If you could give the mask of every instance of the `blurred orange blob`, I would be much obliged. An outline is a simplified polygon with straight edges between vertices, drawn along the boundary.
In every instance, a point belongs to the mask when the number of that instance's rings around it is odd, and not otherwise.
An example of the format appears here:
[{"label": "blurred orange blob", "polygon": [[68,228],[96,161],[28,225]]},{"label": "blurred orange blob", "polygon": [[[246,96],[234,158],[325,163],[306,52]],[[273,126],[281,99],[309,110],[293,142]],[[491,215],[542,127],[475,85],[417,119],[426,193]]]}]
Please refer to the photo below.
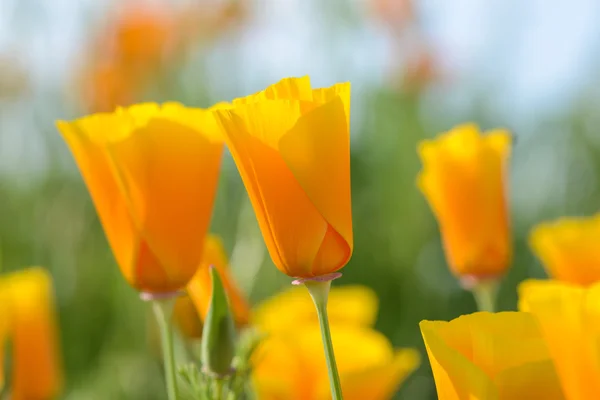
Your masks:
[{"label": "blurred orange blob", "polygon": [[113,39],[113,50],[116,62],[125,64],[135,68],[144,68],[155,65],[160,62],[163,56],[167,55],[169,45],[173,43],[174,27],[174,17],[167,8],[152,8],[143,2],[127,4],[118,17],[109,34]]},{"label": "blurred orange blob", "polygon": [[552,278],[562,281],[585,286],[600,282],[600,214],[592,217],[584,218],[562,218],[554,222],[538,224],[532,231],[529,240],[530,246],[535,254],[542,262],[547,272]]},{"label": "blurred orange blob", "polygon": [[[202,331],[201,327],[209,308],[212,295],[211,279],[209,268],[212,264],[219,273],[237,326],[241,327],[248,324],[250,316],[250,310],[249,305],[244,295],[237,286],[230,272],[225,251],[220,238],[215,235],[208,235],[205,240],[202,261],[196,273],[187,286],[187,295],[178,299],[175,306],[174,317],[180,329],[185,336],[191,338],[201,338]],[[193,309],[188,305],[193,304]]]},{"label": "blurred orange blob", "polygon": [[57,126],[71,150],[89,190],[116,260],[128,282],[138,290],[151,293],[173,292],[184,288],[194,275],[202,260],[204,239],[210,223],[219,174],[223,144],[215,119],[210,110],[188,108],[176,103],[157,104],[145,103],[107,113],[94,114],[72,121],[58,121]]},{"label": "blurred orange blob", "polygon": [[[12,383],[10,398],[14,400],[43,400],[55,398],[61,390],[63,379],[53,292],[51,278],[45,270],[35,267],[12,273],[0,278],[0,339],[2,343],[7,339],[12,339]],[[3,376],[0,376],[0,389],[3,385]]]},{"label": "blurred orange blob", "polygon": [[81,81],[81,85],[85,102],[90,110],[98,112],[109,112],[114,110],[117,105],[128,105],[133,103],[139,87],[138,78],[125,69],[120,69],[117,64],[110,64],[98,65],[85,71]]},{"label": "blurred orange blob", "polygon": [[421,141],[418,151],[424,167],[418,177],[418,186],[428,201],[438,221],[448,262],[452,270],[457,276],[479,279],[494,278],[505,273],[509,265],[512,254],[511,234],[509,224],[507,193],[507,165],[511,148],[511,137],[508,131],[500,129],[482,134],[475,124],[464,124],[456,127],[432,140]]},{"label": "blurred orange blob", "polygon": [[227,30],[239,24],[246,14],[247,1],[223,1],[207,4],[191,4],[184,7],[162,6],[142,0],[137,0],[118,7],[114,12],[107,26],[97,37],[90,47],[93,49],[85,61],[79,79],[85,103],[90,112],[111,112],[118,106],[127,106],[139,101],[147,88],[151,87],[180,62],[188,49],[200,40],[211,40]]},{"label": "blurred orange blob", "polygon": [[371,0],[370,5],[375,17],[396,30],[404,29],[407,24],[413,21],[415,16],[414,5],[412,0]]}]

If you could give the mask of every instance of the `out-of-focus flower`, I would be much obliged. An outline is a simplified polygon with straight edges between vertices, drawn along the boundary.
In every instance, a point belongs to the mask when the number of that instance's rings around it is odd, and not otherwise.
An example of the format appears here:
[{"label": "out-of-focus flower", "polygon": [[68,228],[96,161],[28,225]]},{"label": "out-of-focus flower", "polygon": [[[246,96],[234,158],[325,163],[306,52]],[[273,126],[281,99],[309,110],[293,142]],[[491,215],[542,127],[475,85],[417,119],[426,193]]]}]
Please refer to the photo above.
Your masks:
[{"label": "out-of-focus flower", "polygon": [[[331,398],[326,365],[316,313],[313,305],[311,314],[306,306],[312,301],[307,291],[294,288],[268,300],[257,308],[253,321],[262,332],[266,333],[266,338],[258,347],[253,357],[254,363],[253,379],[259,398],[266,400],[323,400]],[[377,304],[372,291],[359,285],[346,288],[332,287],[329,300],[330,321],[333,343],[344,396],[348,400],[381,400],[390,399],[404,380],[420,363],[418,352],[412,349],[394,350],[386,337],[367,326],[373,323],[377,309]],[[364,299],[367,303],[352,311],[352,305],[359,303],[358,299]],[[346,300],[350,300],[346,305],[346,311],[342,306]]]},{"label": "out-of-focus flower", "polygon": [[[239,289],[230,273],[227,257],[221,241],[219,237],[214,235],[208,235],[205,241],[202,261],[196,273],[187,286],[187,295],[191,300],[195,307],[195,318],[200,317],[203,322],[209,309],[212,294],[211,283],[211,279],[209,267],[214,266],[218,272],[227,295],[234,319],[239,328],[249,323],[250,313],[249,305],[244,295]],[[188,314],[187,318],[193,317]],[[177,315],[177,309],[174,314]]]},{"label": "out-of-focus flower", "polygon": [[583,400],[600,398],[600,284],[593,285],[588,288],[584,288],[557,281],[537,281],[531,280],[522,283],[519,287],[519,309],[531,313],[537,320],[552,358],[567,400]]},{"label": "out-of-focus flower", "polygon": [[600,214],[589,218],[563,218],[551,223],[543,223],[535,227],[531,232],[529,243],[534,252],[541,260],[546,270],[551,277],[563,281],[581,285],[589,285],[600,281]]},{"label": "out-of-focus flower", "polygon": [[173,314],[173,320],[180,332],[185,338],[194,339],[199,339],[202,337],[203,327],[203,323],[192,300],[188,295],[184,295],[177,298],[174,305]]},{"label": "out-of-focus flower", "polygon": [[530,399],[558,400],[564,398],[554,367],[540,331],[533,316],[527,313],[505,312],[494,314],[483,312],[462,316],[449,322],[435,321],[422,321],[420,325],[436,384],[439,400],[474,399],[495,399],[499,400]]},{"label": "out-of-focus flower", "polygon": [[77,85],[82,88],[83,96],[87,108],[93,112],[110,112],[117,106],[126,106],[140,100],[144,91],[163,78],[184,58],[189,49],[201,40],[205,42],[212,40],[241,22],[246,14],[247,1],[233,0],[187,5],[183,7],[163,6],[143,0],[131,1],[116,8],[107,25],[90,46],[94,50],[85,58]]},{"label": "out-of-focus flower", "polygon": [[418,186],[427,199],[438,221],[448,262],[452,270],[457,276],[479,279],[494,278],[504,273],[509,265],[512,252],[506,189],[507,183],[507,167],[511,146],[511,137],[507,131],[500,129],[481,134],[478,127],[472,123],[458,126],[434,139],[421,142],[418,149],[424,168],[418,177]]},{"label": "out-of-focus flower", "polygon": [[400,31],[406,29],[407,25],[411,24],[415,17],[414,5],[412,0],[370,0],[370,6],[375,17],[380,21],[387,25],[392,29],[396,31]]},{"label": "out-of-focus flower", "polygon": [[[62,387],[63,378],[55,311],[53,290],[50,276],[45,270],[36,267],[4,275],[0,280],[0,340],[12,339],[12,381],[10,390],[11,394],[10,398],[16,400],[42,400],[54,398],[58,395]],[[0,376],[0,387],[4,384]]]},{"label": "out-of-focus flower", "polygon": [[140,88],[140,76],[136,76],[133,72],[125,68],[121,68],[117,65],[110,63],[103,64],[98,63],[89,69],[85,69],[80,83],[83,98],[89,109],[99,112],[106,112],[113,111],[117,105],[128,105],[133,103],[137,93]]},{"label": "out-of-focus flower", "polygon": [[[264,301],[254,309],[252,319],[255,324],[268,332],[280,332],[289,329],[296,329],[297,325],[310,324],[318,324],[314,303],[304,287],[297,286]],[[343,325],[372,326],[376,320],[378,305],[378,300],[375,292],[367,287],[359,285],[345,285],[347,286],[334,287],[329,294],[327,310],[330,323],[334,325]]]},{"label": "out-of-focus flower", "polygon": [[114,113],[96,114],[69,122],[59,121],[57,125],[73,154],[89,190],[115,257],[127,281],[137,290],[153,293],[171,292],[184,288],[194,275],[201,262],[204,241],[211,217],[220,166],[223,143],[213,116],[209,110],[189,109],[175,103],[169,103],[162,106],[147,103],[118,110]]},{"label": "out-of-focus flower", "polygon": [[256,94],[234,101],[234,109],[217,111],[227,142],[249,195],[272,260],[281,271],[292,277],[309,278],[334,272],[342,268],[351,257],[353,246],[350,182],[350,147],[349,128],[350,106],[350,87],[348,83],[338,84],[326,89],[311,89],[309,77],[285,79]]},{"label": "out-of-focus flower", "polygon": [[438,66],[432,52],[423,48],[407,61],[401,77],[401,86],[403,90],[411,92],[416,92],[420,91],[430,83],[438,78],[439,76]]}]

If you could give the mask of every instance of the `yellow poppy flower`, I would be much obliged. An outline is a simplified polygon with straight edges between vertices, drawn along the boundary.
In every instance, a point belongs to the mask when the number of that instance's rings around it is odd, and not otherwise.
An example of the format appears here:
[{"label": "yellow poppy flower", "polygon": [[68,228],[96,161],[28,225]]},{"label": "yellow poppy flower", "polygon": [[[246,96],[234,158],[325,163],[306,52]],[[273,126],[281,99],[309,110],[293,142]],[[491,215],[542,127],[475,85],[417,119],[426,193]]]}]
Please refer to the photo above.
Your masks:
[{"label": "yellow poppy flower", "polygon": [[531,231],[529,243],[533,251],[542,262],[549,275],[555,279],[581,285],[589,285],[600,281],[600,232],[600,214],[593,217],[585,218],[562,218],[554,222],[540,224]]},{"label": "yellow poppy flower", "polygon": [[[51,278],[46,271],[40,268],[32,268],[1,276],[0,281],[0,311],[1,316],[0,327],[0,339],[3,344],[6,339],[12,340],[12,368],[11,399],[19,400],[37,399],[41,400],[55,398],[61,389],[63,379]],[[0,387],[4,384],[0,376]]]},{"label": "yellow poppy flower", "polygon": [[[257,307],[253,316],[253,321],[261,332],[267,334],[253,356],[253,379],[259,398],[263,400],[323,400],[331,398],[326,364],[316,312],[309,293],[301,288],[292,288],[273,297]],[[391,398],[401,383],[420,363],[418,352],[412,349],[394,350],[386,337],[370,328],[374,322],[377,310],[377,300],[372,290],[362,286],[332,287],[328,305],[333,344],[345,400],[385,400]]]},{"label": "yellow poppy flower", "polygon": [[234,109],[216,111],[223,128],[227,144],[233,156],[251,201],[271,257],[281,271],[292,277],[308,278],[329,274],[342,268],[351,257],[353,245],[350,186],[350,148],[349,127],[350,87],[348,83],[338,84],[326,89],[311,89],[309,77],[285,79],[254,95],[234,101]]},{"label": "yellow poppy flower", "polygon": [[529,312],[537,319],[542,333],[546,342],[567,399],[572,400],[584,400],[600,398],[600,284],[595,285],[585,288],[558,281],[537,281],[532,280],[522,283],[519,287],[519,309]]},{"label": "yellow poppy flower", "polygon": [[117,110],[113,113],[96,114],[69,122],[59,121],[57,125],[73,154],[89,190],[117,262],[124,276],[133,287],[143,292],[162,293],[182,289],[192,277],[201,261],[203,242],[210,222],[220,166],[223,145],[214,116],[207,110],[189,109],[173,102],[160,106],[153,104],[143,104]]},{"label": "yellow poppy flower", "polygon": [[420,325],[436,384],[439,400],[499,400],[532,399],[557,400],[564,398],[547,348],[533,316],[527,313],[505,312],[494,314],[481,312],[463,316],[449,322],[435,321],[422,321]]},{"label": "yellow poppy flower", "polygon": [[433,140],[425,140],[420,143],[418,149],[424,167],[418,178],[418,186],[427,199],[438,221],[448,262],[453,272],[459,277],[466,276],[483,279],[496,277],[503,274],[509,265],[512,252],[506,191],[507,181],[507,163],[510,153],[511,136],[506,130],[498,129],[481,134],[478,127],[473,124],[464,124],[456,127]]}]

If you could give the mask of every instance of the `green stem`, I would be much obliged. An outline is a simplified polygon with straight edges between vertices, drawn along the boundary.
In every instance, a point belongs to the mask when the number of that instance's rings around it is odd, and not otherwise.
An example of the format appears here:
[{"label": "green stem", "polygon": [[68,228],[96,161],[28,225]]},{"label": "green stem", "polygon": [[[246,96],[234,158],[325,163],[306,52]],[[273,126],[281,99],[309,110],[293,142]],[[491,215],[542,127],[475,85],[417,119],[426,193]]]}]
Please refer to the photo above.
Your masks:
[{"label": "green stem", "polygon": [[494,280],[490,280],[488,281],[481,281],[473,285],[471,289],[477,305],[479,311],[495,312],[496,308],[495,306],[497,293],[498,289],[498,282]]},{"label": "green stem", "polygon": [[216,378],[214,382],[215,392],[214,400],[224,400],[223,398],[224,380],[220,378]]},{"label": "green stem", "polygon": [[308,289],[316,307],[327,364],[330,383],[331,392],[333,400],[343,400],[341,385],[336,363],[327,313],[327,304],[331,281],[304,281],[305,284]]},{"label": "green stem", "polygon": [[176,368],[175,360],[173,336],[173,331],[170,322],[174,304],[174,299],[161,299],[152,301],[153,308],[161,333],[165,378],[167,387],[168,399],[171,400],[178,400],[178,394]]}]

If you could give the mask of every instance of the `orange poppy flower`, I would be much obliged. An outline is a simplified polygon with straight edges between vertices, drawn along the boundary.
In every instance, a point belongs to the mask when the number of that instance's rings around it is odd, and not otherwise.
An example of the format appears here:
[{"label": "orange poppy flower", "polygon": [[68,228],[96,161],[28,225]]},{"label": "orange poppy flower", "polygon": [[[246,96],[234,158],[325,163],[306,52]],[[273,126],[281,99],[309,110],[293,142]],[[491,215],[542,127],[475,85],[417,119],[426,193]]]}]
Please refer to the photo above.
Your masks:
[{"label": "orange poppy flower", "polygon": [[161,106],[154,104],[142,104],[108,113],[91,115],[71,122],[59,121],[57,125],[73,154],[89,190],[115,257],[127,281],[137,290],[153,293],[171,292],[184,288],[195,273],[201,261],[204,239],[210,222],[219,173],[223,143],[213,116],[208,110],[189,109],[173,102]]},{"label": "orange poppy flower", "polygon": [[332,273],[342,268],[350,259],[353,247],[350,182],[350,140],[349,133],[350,87],[348,83],[338,84],[326,89],[311,89],[309,77],[285,79],[256,94],[235,100],[233,109],[217,111],[227,142],[249,195],[272,260],[281,271],[292,277],[309,278]]},{"label": "orange poppy flower", "polygon": [[509,266],[512,254],[506,189],[507,183],[507,163],[510,152],[511,135],[505,130],[494,130],[482,135],[476,125],[467,124],[458,126],[434,139],[421,142],[418,149],[424,167],[418,178],[418,186],[427,199],[438,221],[448,262],[453,272],[460,277],[493,278],[503,274]]}]

